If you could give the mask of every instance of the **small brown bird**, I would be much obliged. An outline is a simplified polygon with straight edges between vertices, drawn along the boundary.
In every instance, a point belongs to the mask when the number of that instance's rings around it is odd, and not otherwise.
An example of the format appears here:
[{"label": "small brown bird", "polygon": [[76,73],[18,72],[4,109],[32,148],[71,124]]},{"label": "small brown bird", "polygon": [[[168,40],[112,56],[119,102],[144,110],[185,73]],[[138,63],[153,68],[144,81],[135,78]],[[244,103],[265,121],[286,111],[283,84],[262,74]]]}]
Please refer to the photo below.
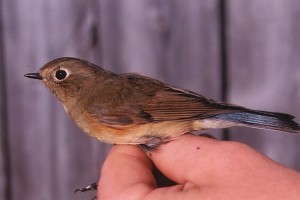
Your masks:
[{"label": "small brown bird", "polygon": [[80,59],[67,57],[62,57],[51,61],[41,68],[38,73],[30,73],[25,75],[25,77],[42,80],[43,84],[60,100],[68,114],[83,131],[103,142],[115,144],[135,144],[144,145],[148,148],[156,147],[162,143],[192,131],[211,128],[226,128],[234,126],[245,126],[255,128],[269,129],[288,132],[299,132],[300,128],[297,122],[293,121],[294,117],[287,114],[253,110],[238,106],[214,101],[193,92],[177,88],[148,77],[136,74],[124,73],[126,74],[117,74],[104,70],[96,65]]}]

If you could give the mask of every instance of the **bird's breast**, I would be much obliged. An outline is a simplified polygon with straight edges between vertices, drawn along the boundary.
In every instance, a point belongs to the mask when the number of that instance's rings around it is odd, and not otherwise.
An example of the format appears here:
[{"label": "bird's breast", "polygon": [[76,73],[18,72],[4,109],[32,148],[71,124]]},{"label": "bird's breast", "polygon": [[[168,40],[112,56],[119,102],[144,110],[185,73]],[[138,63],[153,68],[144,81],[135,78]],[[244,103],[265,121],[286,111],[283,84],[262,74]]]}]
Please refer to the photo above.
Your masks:
[{"label": "bird's breast", "polygon": [[117,144],[145,144],[151,138],[157,138],[163,141],[169,140],[184,134],[193,130],[192,123],[190,122],[184,122],[170,121],[155,123],[136,124],[130,125],[109,125],[101,123],[97,120],[90,117],[84,113],[75,120],[77,125],[86,133],[91,136],[101,141],[106,143]]}]

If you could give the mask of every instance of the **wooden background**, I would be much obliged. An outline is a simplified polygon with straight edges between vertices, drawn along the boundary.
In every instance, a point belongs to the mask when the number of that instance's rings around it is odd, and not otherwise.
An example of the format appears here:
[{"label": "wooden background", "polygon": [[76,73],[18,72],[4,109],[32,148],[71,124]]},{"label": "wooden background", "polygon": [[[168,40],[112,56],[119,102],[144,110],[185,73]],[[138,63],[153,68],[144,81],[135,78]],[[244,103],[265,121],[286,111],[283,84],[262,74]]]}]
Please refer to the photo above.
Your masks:
[{"label": "wooden background", "polygon": [[[96,181],[99,174],[100,167],[110,147],[83,134],[70,120],[54,97],[37,81],[29,80],[23,77],[25,73],[37,71],[39,67],[55,57],[72,56],[89,60],[115,72],[138,72],[205,95],[209,97],[257,109],[289,113],[295,115],[300,122],[300,39],[300,0],[251,0],[247,1],[233,0],[96,0],[1,0],[0,55],[0,115],[0,128],[1,134],[0,149],[0,199],[47,200],[58,199],[88,199],[94,194],[73,194],[74,189]],[[225,136],[219,131],[213,132],[220,138],[224,137],[248,144],[282,164],[300,171],[300,136],[276,132],[243,128],[231,128]]]}]

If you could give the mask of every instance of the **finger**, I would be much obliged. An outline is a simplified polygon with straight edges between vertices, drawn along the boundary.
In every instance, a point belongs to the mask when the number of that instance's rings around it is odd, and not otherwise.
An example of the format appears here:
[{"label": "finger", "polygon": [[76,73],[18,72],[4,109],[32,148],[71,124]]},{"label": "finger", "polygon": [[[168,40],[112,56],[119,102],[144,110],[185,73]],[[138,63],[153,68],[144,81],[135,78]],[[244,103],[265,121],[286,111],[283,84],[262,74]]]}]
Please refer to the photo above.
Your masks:
[{"label": "finger", "polygon": [[147,155],[136,146],[128,145],[114,145],[112,148],[102,168],[99,184],[97,198],[102,199],[134,199],[139,200],[143,199],[145,200],[149,199],[166,200],[193,199],[199,191],[195,189],[190,189],[188,185],[177,185],[170,187],[157,188],[155,180],[152,174],[152,169],[153,167],[152,162]]},{"label": "finger", "polygon": [[[210,164],[214,164],[213,159],[215,151],[215,147],[220,143],[220,141],[204,137],[197,136],[191,135],[186,135],[178,139],[162,145],[157,149],[151,152],[151,157],[153,161],[157,168],[169,178],[178,183],[181,184],[194,180],[194,184],[198,184],[205,180],[209,179],[211,169],[209,171]],[[194,177],[202,177],[202,179],[196,178]]]},{"label": "finger", "polygon": [[[244,144],[233,142],[224,142],[196,136],[188,135],[162,146],[151,154],[155,165],[165,174],[170,178],[180,184],[182,188],[182,195],[187,195],[193,193],[200,199],[257,199],[263,194],[267,196],[272,196],[284,199],[282,194],[286,194],[286,187],[293,194],[298,194],[297,181],[299,184],[299,174],[289,169],[278,164]],[[186,197],[181,199],[190,199]]]},{"label": "finger", "polygon": [[154,188],[156,188],[156,183],[154,178],[152,174],[152,162],[145,153],[136,146],[130,145],[116,145],[112,147],[112,148],[102,168],[101,175],[99,183],[98,192],[98,198],[103,199],[115,199],[116,195],[121,199],[127,199],[133,195],[137,196],[133,199],[138,199],[148,193]]}]

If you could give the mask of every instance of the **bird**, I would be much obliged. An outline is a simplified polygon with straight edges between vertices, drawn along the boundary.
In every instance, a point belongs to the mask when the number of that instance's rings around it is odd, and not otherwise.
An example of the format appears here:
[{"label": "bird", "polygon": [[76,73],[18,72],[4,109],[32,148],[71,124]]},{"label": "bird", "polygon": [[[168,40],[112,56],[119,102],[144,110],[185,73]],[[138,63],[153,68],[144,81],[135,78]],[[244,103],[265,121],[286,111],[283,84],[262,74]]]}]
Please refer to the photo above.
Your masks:
[{"label": "bird", "polygon": [[62,104],[65,110],[78,127],[82,129],[87,134],[103,142],[113,144],[127,144],[140,145],[147,149],[153,149],[168,141],[175,139],[183,135],[194,131],[215,128],[227,128],[235,126],[243,126],[252,128],[267,129],[286,132],[295,133],[299,132],[300,128],[299,124],[294,121],[294,116],[283,113],[255,110],[236,105],[209,99],[204,96],[191,91],[179,88],[149,77],[133,73],[127,73],[117,74],[104,69],[90,62],[78,58],[66,57],[60,57],[45,64],[38,72],[23,75],[28,78],[40,80],[57,98]]}]

